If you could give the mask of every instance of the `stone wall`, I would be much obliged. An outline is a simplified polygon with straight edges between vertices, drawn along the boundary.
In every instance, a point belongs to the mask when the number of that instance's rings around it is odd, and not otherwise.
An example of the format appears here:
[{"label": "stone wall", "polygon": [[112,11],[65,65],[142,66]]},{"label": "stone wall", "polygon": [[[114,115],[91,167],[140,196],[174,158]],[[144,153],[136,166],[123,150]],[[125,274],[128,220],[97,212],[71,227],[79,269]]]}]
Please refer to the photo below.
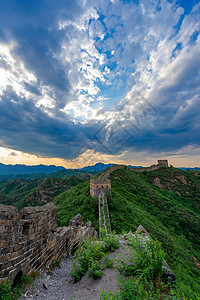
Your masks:
[{"label": "stone wall", "polygon": [[115,165],[110,168],[106,168],[103,172],[101,177],[98,179],[91,179],[90,182],[90,193],[92,197],[98,197],[99,193],[103,188],[103,190],[107,190],[111,189],[111,182],[108,178],[112,171],[113,172],[115,170],[126,167],[124,166],[126,165]]},{"label": "stone wall", "polygon": [[158,160],[158,164],[151,165],[150,167],[134,168],[130,167],[130,170],[134,170],[136,172],[141,173],[145,171],[152,171],[158,169],[162,167],[168,167],[168,160]]},{"label": "stone wall", "polygon": [[[106,168],[102,173],[101,177],[98,179],[91,179],[90,182],[90,193],[92,197],[98,197],[100,190],[105,189],[111,189],[111,182],[108,178],[113,171],[126,167],[125,165],[115,165],[110,168]],[[162,167],[168,167],[168,161],[166,160],[158,160],[158,164],[151,165],[150,167],[136,168],[129,167],[130,170],[134,170],[136,172],[141,173],[145,171],[152,171],[158,169]]]},{"label": "stone wall", "polygon": [[40,207],[27,207],[18,212],[17,208],[10,206],[0,205],[0,282],[4,281],[9,278],[14,281],[19,275],[30,274],[50,265],[62,255],[64,256],[71,251],[73,247],[78,241],[83,240],[89,235],[94,236],[95,232],[90,221],[85,226],[81,226],[81,216],[78,215],[70,221],[69,227],[57,228],[57,211],[56,206],[52,203]]},{"label": "stone wall", "polygon": [[103,180],[107,179],[112,172],[118,169],[120,169],[126,167],[125,165],[115,165],[111,167],[101,178]]}]

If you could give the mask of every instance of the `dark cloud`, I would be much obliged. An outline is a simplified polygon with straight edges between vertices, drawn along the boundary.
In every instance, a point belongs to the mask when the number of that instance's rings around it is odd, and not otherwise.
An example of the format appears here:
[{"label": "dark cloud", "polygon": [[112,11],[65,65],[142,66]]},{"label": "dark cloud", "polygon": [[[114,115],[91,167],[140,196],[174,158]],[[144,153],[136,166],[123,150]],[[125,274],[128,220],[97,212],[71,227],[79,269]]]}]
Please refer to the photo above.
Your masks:
[{"label": "dark cloud", "polygon": [[34,106],[33,102],[17,96],[12,87],[8,87],[1,97],[0,106],[0,136],[4,144],[13,149],[23,151],[25,152],[48,157],[52,157],[73,158],[78,155],[78,149],[87,141],[89,133],[87,129],[92,130],[91,128],[84,128],[84,126],[79,126],[74,124],[65,117],[65,121],[61,121],[55,118],[49,116],[40,109]]},{"label": "dark cloud", "polygon": [[34,95],[40,96],[42,95],[40,90],[39,89],[39,85],[34,84],[34,86],[32,83],[32,85],[25,81],[23,83],[24,88],[31,93],[36,94]]},{"label": "dark cloud", "polygon": [[[67,46],[69,39],[73,38],[70,28],[59,30],[58,25],[60,21],[79,20],[84,10],[79,1],[63,0],[37,0],[33,1],[23,0],[0,1],[0,43],[15,42],[11,53],[17,66],[22,62],[26,69],[35,75],[36,81],[30,82],[26,79],[20,84],[33,95],[28,99],[18,94],[11,86],[7,86],[0,98],[0,139],[4,145],[12,149],[47,157],[59,157],[67,159],[76,158],[87,149],[92,149],[96,151],[108,154],[119,154],[126,150],[136,149],[138,151],[148,150],[149,152],[176,151],[181,148],[190,145],[200,146],[200,120],[199,116],[200,106],[199,90],[200,82],[200,55],[190,55],[190,48],[176,67],[172,68],[172,74],[163,82],[150,77],[155,85],[148,99],[155,109],[149,106],[133,112],[126,111],[124,121],[115,119],[111,126],[107,126],[110,120],[98,121],[89,121],[84,124],[76,124],[65,114],[61,110],[70,99],[71,86],[68,76],[69,66],[60,56],[63,40]],[[142,55],[150,55],[153,50],[157,56],[156,48],[160,40],[165,39],[166,31],[170,26],[171,19],[160,23],[163,28],[159,33],[159,19],[154,25],[155,36],[151,36],[150,32],[151,22],[143,14],[135,15],[134,23],[132,23],[132,16],[128,10],[123,11],[124,20],[129,20],[122,26],[119,22],[118,16],[111,18],[108,12],[108,17],[104,19],[105,29],[110,30],[111,34],[102,40],[98,38],[96,45],[105,53],[114,49],[116,58],[111,57],[107,61],[111,68],[113,58],[116,66],[116,71],[111,70],[113,83],[115,78],[115,72],[123,72],[128,77],[132,78],[132,60],[139,59],[139,64],[149,63]],[[44,108],[35,106],[38,99],[42,99],[42,91],[41,86],[45,86],[47,95],[54,100],[56,108],[49,108],[47,113]],[[129,90],[140,85],[142,81],[144,72],[151,72],[143,67],[136,70],[134,79],[128,81],[126,77],[121,77],[122,81],[127,80]],[[12,68],[4,58],[0,56],[0,67],[8,71]],[[163,49],[161,63],[167,68],[169,62],[165,58]],[[120,7],[115,11],[115,3],[112,3],[113,9],[113,16],[121,13]],[[153,75],[159,77],[159,73],[156,69]],[[137,69],[137,61],[133,67]],[[102,7],[106,4],[101,0]],[[143,42],[149,37],[148,43]],[[98,29],[94,26],[94,33]],[[174,23],[178,22],[178,16]],[[146,86],[142,86],[145,92]],[[160,34],[158,40],[156,35]]]},{"label": "dark cloud", "polygon": [[54,88],[54,97],[58,108],[62,108],[67,103],[70,84],[68,78],[68,68],[67,64],[63,65],[56,57],[60,50],[63,39],[67,40],[66,33],[61,30],[58,30],[58,21],[65,20],[72,20],[81,13],[80,5],[77,5],[77,1],[43,1],[22,1],[24,0],[16,1],[12,0],[10,1],[1,1],[0,8],[0,40],[5,41],[12,41],[16,42],[16,46],[13,48],[12,53],[16,61],[22,61],[27,69],[34,74],[40,84],[51,87],[52,91]]}]

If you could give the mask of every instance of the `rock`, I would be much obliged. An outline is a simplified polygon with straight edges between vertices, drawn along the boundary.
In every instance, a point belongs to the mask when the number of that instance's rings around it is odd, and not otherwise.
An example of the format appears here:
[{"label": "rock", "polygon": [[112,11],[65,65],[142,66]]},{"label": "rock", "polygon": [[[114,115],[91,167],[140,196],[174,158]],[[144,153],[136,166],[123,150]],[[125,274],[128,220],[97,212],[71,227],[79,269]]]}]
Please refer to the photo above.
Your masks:
[{"label": "rock", "polygon": [[92,222],[88,221],[85,226],[81,226],[81,215],[79,214],[77,214],[74,218],[70,220],[69,225],[65,230],[66,231],[67,251],[69,255],[70,253],[71,255],[73,248],[78,247],[78,245],[85,241],[88,236],[92,238],[96,237],[98,235],[92,226]]},{"label": "rock", "polygon": [[81,219],[81,215],[79,214],[78,214],[70,220],[69,225],[70,226],[77,226],[81,225],[82,221]]},{"label": "rock", "polygon": [[43,286],[47,291],[48,287],[47,282],[46,284],[44,281]]}]

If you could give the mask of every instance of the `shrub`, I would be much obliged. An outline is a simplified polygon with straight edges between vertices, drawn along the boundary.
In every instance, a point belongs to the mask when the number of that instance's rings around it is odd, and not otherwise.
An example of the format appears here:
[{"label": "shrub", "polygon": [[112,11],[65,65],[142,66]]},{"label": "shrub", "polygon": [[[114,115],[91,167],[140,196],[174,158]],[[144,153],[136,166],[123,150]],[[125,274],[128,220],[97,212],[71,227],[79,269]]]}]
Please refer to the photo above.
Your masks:
[{"label": "shrub", "polygon": [[84,269],[81,265],[76,262],[75,264],[75,261],[72,267],[72,269],[70,273],[71,276],[75,283],[76,282],[77,282],[81,280],[81,279],[84,275],[86,271]]},{"label": "shrub", "polygon": [[94,279],[98,279],[102,277],[102,269],[99,263],[99,262],[94,260],[94,261],[91,262],[89,269],[89,276],[93,278]]},{"label": "shrub", "polygon": [[20,293],[16,293],[15,295],[13,294],[11,288],[12,288],[11,281],[8,280],[8,281],[4,283],[4,282],[0,284],[0,300],[12,300],[19,299],[20,295]]},{"label": "shrub", "polygon": [[132,277],[131,277],[127,280],[121,277],[119,279],[120,287],[120,291],[118,291],[107,293],[106,294],[104,290],[100,293],[101,297],[100,300],[148,300],[162,300],[167,299],[170,297],[159,293],[155,288],[152,283],[145,283],[145,285],[141,284],[142,283],[137,280],[136,280]]},{"label": "shrub", "polygon": [[[81,248],[78,254],[77,253],[76,261],[73,266],[71,271],[70,274],[74,280],[74,281],[78,282],[90,267],[92,273],[94,268],[95,269],[94,265],[97,266],[96,263],[104,254],[104,253],[109,251],[113,251],[114,249],[119,247],[119,239],[113,234],[105,236],[103,236],[101,241],[90,241],[88,238],[83,245],[82,250]],[[92,276],[99,278],[100,274],[100,270],[96,270],[96,275]],[[95,260],[95,265],[94,263]]]},{"label": "shrub", "polygon": [[161,247],[161,244],[157,241],[149,240],[143,240],[143,237],[136,237],[132,235],[128,239],[128,243],[132,246],[133,252],[130,258],[126,258],[121,261],[118,267],[119,271],[126,276],[134,275],[138,275],[142,279],[152,280],[156,278],[160,278],[162,274],[162,266],[163,260],[165,255]]},{"label": "shrub", "polygon": [[94,261],[98,261],[103,255],[103,246],[101,242],[95,241],[90,242],[88,238],[84,244],[82,249],[81,249],[77,255],[76,260],[76,261],[73,265],[72,270],[70,273],[70,274],[75,282],[79,281],[85,274],[86,272],[91,266],[93,262]]},{"label": "shrub", "polygon": [[104,242],[104,246],[103,251],[106,252],[111,252],[118,248],[119,248],[120,244],[119,243],[119,239],[113,232],[112,234],[106,235],[101,238]]},{"label": "shrub", "polygon": [[117,300],[121,299],[120,297],[120,293],[119,291],[109,292],[111,293],[106,293],[105,290],[102,290],[100,294],[101,298],[100,296],[100,300]]},{"label": "shrub", "polygon": [[113,259],[110,258],[108,254],[105,254],[102,259],[103,267],[106,268],[112,268],[113,266]]},{"label": "shrub", "polygon": [[0,284],[0,300],[16,300],[20,298],[22,292],[24,287],[27,285],[28,285],[32,284],[35,279],[39,274],[38,272],[35,272],[31,275],[25,275],[22,277],[20,282],[14,287],[12,286],[12,282],[9,280]]}]

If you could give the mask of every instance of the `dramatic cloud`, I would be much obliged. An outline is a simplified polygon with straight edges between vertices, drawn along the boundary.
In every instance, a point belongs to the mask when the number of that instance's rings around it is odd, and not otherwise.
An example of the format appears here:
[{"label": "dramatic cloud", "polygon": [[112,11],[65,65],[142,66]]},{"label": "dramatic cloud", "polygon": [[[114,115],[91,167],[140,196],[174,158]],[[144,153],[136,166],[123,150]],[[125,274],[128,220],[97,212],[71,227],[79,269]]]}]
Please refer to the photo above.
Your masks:
[{"label": "dramatic cloud", "polygon": [[82,1],[15,1],[1,1],[0,8],[0,144],[11,149],[45,157],[56,157],[69,160],[78,158],[87,153],[96,153],[114,157],[126,157],[127,153],[147,153],[152,156],[156,153],[174,154],[185,149],[200,149],[200,116],[200,4],[169,1],[122,1],[118,0]]}]

